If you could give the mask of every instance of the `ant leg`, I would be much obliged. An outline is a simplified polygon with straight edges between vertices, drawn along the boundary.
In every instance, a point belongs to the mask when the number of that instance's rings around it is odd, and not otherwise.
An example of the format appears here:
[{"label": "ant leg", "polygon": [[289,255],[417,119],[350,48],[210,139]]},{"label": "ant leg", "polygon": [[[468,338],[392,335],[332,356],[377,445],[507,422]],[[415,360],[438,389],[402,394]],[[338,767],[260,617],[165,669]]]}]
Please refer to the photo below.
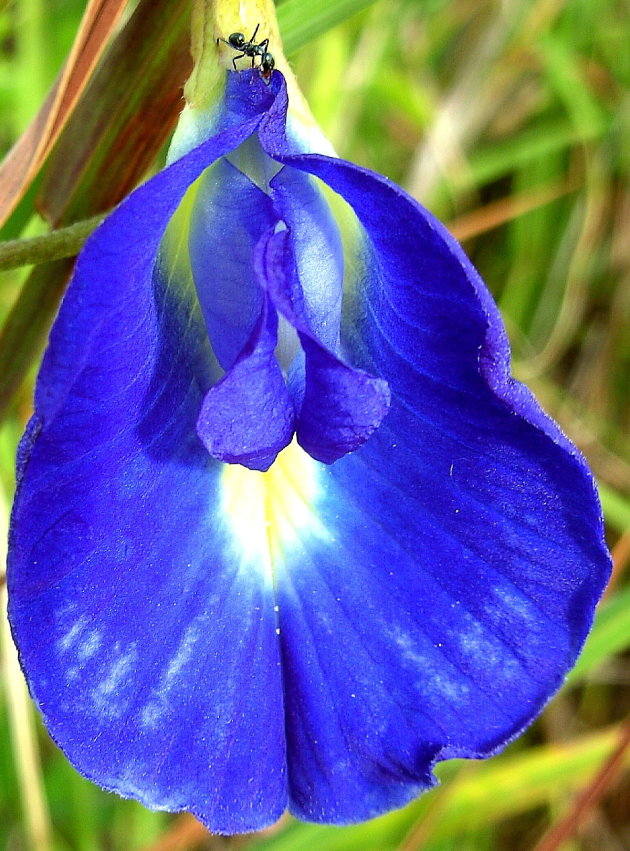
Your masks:
[{"label": "ant leg", "polygon": [[250,39],[250,44],[253,44],[258,30],[260,25],[260,23],[258,23]]},{"label": "ant leg", "polygon": [[246,54],[247,53],[242,53],[233,58],[233,66],[235,71],[238,71],[238,68],[236,66],[236,61],[241,58],[243,58]]},{"label": "ant leg", "polygon": [[259,46],[258,47],[263,49],[262,52],[267,52],[268,47],[269,43],[269,38],[267,38],[260,42]]}]

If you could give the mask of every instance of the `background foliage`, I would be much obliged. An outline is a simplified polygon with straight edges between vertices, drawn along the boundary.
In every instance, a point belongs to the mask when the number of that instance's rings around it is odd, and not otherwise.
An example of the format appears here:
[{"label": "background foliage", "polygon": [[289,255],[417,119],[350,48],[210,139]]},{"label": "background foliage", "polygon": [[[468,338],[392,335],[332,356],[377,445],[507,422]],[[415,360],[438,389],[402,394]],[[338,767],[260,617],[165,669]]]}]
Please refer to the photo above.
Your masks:
[{"label": "background foliage", "polygon": [[[630,332],[630,50],[630,0],[321,0],[317,5],[290,0],[279,4],[280,25],[297,74],[316,116],[342,156],[390,176],[434,211],[461,239],[499,302],[512,341],[515,375],[526,381],[587,456],[600,483],[616,571],[586,649],[566,685],[533,728],[502,755],[487,762],[449,762],[438,769],[443,785],[404,809],[370,823],[343,829],[299,824],[289,818],[261,836],[212,838],[189,816],[151,813],[135,803],[110,796],[79,777],[49,740],[27,698],[4,623],[0,699],[0,847],[17,851],[98,851],[247,848],[281,851],[364,849],[368,851],[478,851],[508,849],[620,851],[630,847],[630,724],[630,590],[627,566],[630,556]],[[163,158],[165,140],[180,107],[180,89],[187,73],[188,0],[135,0],[125,8],[61,138],[0,233],[3,239],[30,237],[107,210]],[[14,448],[29,412],[36,364],[72,261],[58,260],[6,271],[0,277],[0,484],[4,495],[0,523],[5,526],[12,488]],[[71,48],[86,0],[0,0],[0,153],[5,152],[31,121]]]}]

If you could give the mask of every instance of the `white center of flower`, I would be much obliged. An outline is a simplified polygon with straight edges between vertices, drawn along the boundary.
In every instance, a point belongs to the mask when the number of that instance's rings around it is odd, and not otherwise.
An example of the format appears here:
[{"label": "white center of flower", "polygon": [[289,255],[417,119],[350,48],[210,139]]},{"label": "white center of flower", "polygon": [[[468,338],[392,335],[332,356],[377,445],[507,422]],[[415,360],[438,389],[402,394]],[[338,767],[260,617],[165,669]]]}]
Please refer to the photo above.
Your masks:
[{"label": "white center of flower", "polygon": [[315,508],[321,487],[320,476],[325,473],[323,465],[312,459],[294,440],[279,456],[267,472],[254,471],[237,464],[226,464],[222,475],[221,490],[221,510],[232,533],[233,546],[237,549],[244,566],[254,567],[261,572],[269,583],[273,583],[275,573],[293,550],[302,546],[309,536],[328,537]]}]

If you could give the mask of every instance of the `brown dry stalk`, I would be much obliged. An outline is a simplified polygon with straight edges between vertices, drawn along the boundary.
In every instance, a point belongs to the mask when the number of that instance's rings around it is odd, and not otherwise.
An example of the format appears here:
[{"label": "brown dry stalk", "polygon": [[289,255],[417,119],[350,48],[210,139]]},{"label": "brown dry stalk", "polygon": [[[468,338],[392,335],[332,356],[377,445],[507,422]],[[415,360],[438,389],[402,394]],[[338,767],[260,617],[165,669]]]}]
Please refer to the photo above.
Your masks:
[{"label": "brown dry stalk", "polygon": [[191,815],[185,814],[176,818],[170,827],[156,842],[144,847],[141,851],[184,851],[194,846],[204,839],[208,838],[209,834],[205,827]]},{"label": "brown dry stalk", "polygon": [[518,217],[535,210],[549,203],[574,191],[579,187],[580,183],[571,180],[537,188],[522,194],[501,199],[479,208],[450,222],[447,226],[452,235],[460,241],[465,241],[502,225]]},{"label": "brown dry stalk", "polygon": [[44,103],[29,126],[7,155],[0,167],[0,225],[5,222],[32,182],[60,134],[73,110],[125,7],[127,0],[90,0],[68,59],[52,87]]},{"label": "brown dry stalk", "polygon": [[610,596],[612,592],[616,589],[630,561],[630,528],[627,528],[623,533],[611,550],[613,565],[612,573],[608,584],[604,593],[605,598]]}]

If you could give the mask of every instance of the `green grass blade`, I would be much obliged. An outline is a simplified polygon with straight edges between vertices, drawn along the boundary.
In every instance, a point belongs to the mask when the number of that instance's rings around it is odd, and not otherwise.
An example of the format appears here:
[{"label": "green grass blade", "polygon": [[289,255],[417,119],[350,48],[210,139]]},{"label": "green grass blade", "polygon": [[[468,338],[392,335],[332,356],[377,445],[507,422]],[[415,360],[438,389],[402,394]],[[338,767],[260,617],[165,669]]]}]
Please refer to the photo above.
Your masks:
[{"label": "green grass blade", "polygon": [[[474,771],[464,771],[452,785],[447,795],[433,833],[436,838],[451,836],[484,826],[496,823],[502,819],[545,804],[563,794],[573,793],[587,783],[616,745],[619,729],[614,728],[575,740],[569,743],[532,748],[525,752],[479,764]],[[626,757],[626,764],[630,764],[630,752]]]},{"label": "green grass blade", "polygon": [[599,484],[599,492],[603,510],[606,521],[621,533],[630,528],[630,501],[621,495],[615,490],[601,482]]},{"label": "green grass blade", "polygon": [[595,668],[607,659],[614,655],[625,651],[630,645],[630,586],[616,593],[610,600],[605,600],[599,608],[592,631],[587,640],[580,656],[575,666],[567,678],[567,683],[576,684]]},{"label": "green grass blade", "polygon": [[[439,815],[432,821],[430,835],[426,835],[418,851],[437,851],[437,842],[460,837],[496,824],[502,820],[546,804],[559,795],[572,793],[583,786],[611,752],[616,744],[618,731],[616,727],[565,744],[543,746],[484,762],[469,762],[453,761],[438,767],[437,772],[442,779],[459,769],[458,774],[446,784],[426,794],[403,810],[394,812],[365,824],[348,827],[343,830],[319,825],[291,825],[280,834],[255,843],[255,847],[269,851],[311,851],[314,847],[321,851],[386,851],[397,846],[421,819],[431,818],[432,806],[439,810]],[[630,752],[626,757],[626,764],[630,765]]]},{"label": "green grass blade", "polygon": [[316,3],[306,3],[302,0],[287,0],[277,8],[278,21],[283,41],[287,53],[293,52],[338,24],[362,11],[372,5],[376,0],[322,0]]}]

